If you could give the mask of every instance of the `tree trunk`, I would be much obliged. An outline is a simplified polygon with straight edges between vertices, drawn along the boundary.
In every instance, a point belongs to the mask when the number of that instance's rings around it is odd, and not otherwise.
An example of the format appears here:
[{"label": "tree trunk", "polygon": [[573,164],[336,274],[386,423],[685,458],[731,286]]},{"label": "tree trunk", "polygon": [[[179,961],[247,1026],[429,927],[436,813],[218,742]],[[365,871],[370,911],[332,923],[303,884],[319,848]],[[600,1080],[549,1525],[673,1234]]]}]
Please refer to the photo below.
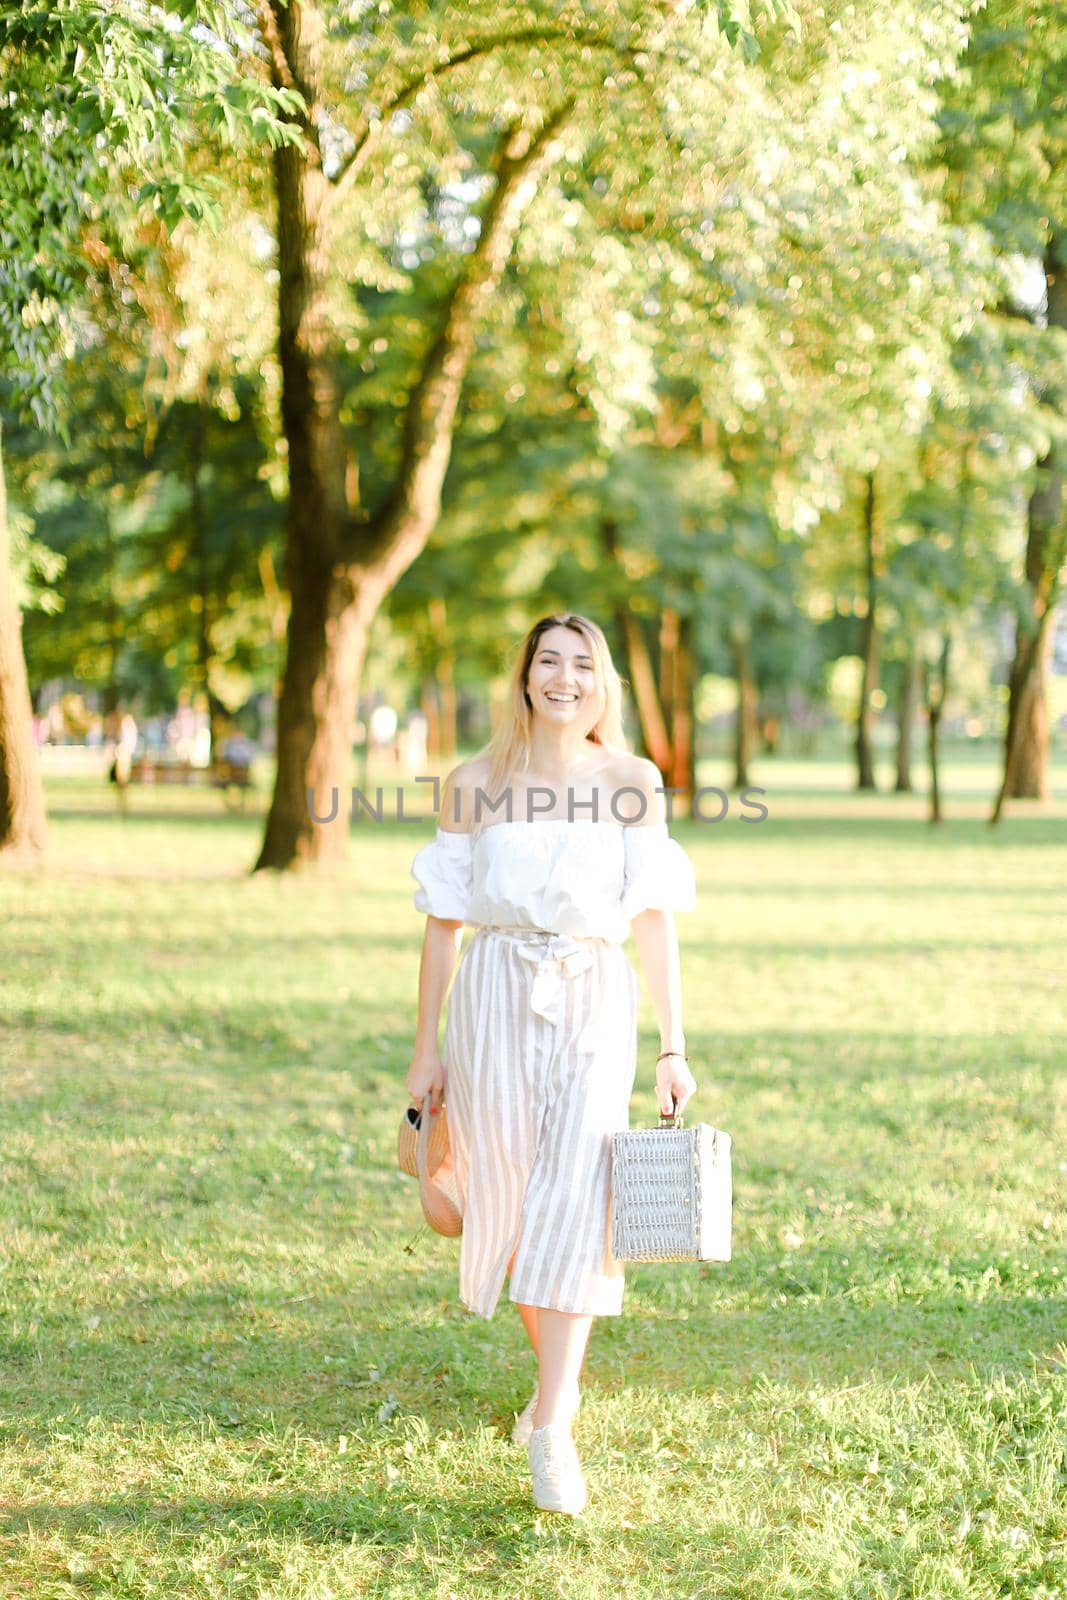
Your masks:
[{"label": "tree trunk", "polygon": [[1007,798],[1030,798],[1047,801],[1050,797],[1049,770],[1050,738],[1048,716],[1048,684],[1053,633],[1051,628],[1041,628],[1044,648],[1033,650],[1024,638],[1017,635],[1009,688],[1009,724],[1018,724],[1005,737],[1005,766],[1009,750],[1015,750]]},{"label": "tree trunk", "polygon": [[[275,60],[274,81],[300,84],[310,108],[301,125],[310,153],[283,146],[273,153],[277,218],[279,286],[278,291],[282,426],[288,449],[289,490],[286,520],[286,577],[291,599],[286,636],[286,660],[277,717],[277,762],[275,787],[257,869],[343,857],[347,836],[351,708],[341,674],[358,670],[360,629],[347,620],[348,600],[338,567],[347,517],[346,454],[340,419],[341,395],[335,369],[325,295],[328,264],[328,183],[317,155],[315,116],[322,20],[314,6],[273,0],[270,6],[284,68]],[[315,825],[311,812],[330,821]]]},{"label": "tree trunk", "polygon": [[[108,641],[108,675],[102,698],[102,708],[105,721],[118,709],[121,699],[119,676],[119,665],[126,638],[126,631],[118,599],[120,591],[118,549],[111,506],[107,505],[104,510],[104,543],[107,560],[107,585],[102,607],[107,619]],[[112,473],[112,481],[116,481],[117,474]]]},{"label": "tree trunk", "polygon": [[919,666],[916,649],[912,645],[903,664],[897,712],[897,739],[895,791],[899,793],[913,793],[911,769],[911,759],[915,717],[919,690]]},{"label": "tree trunk", "polygon": [[675,655],[678,643],[679,615],[675,609],[665,606],[661,613],[659,634],[658,689],[670,751],[668,767],[673,760],[675,707],[674,698],[676,682],[675,665]]},{"label": "tree trunk", "polygon": [[1006,775],[1005,798],[1049,799],[1049,737],[1047,690],[1053,632],[1049,610],[1049,582],[1056,579],[1051,569],[1055,564],[1054,547],[1059,543],[1056,513],[1062,490],[1062,481],[1051,450],[1038,464],[1037,482],[1028,504],[1028,531],[1024,571],[1029,592],[1030,616],[1017,618],[1013,657],[1009,677],[1009,703],[1004,755]]},{"label": "tree trunk", "polygon": [[930,808],[928,820],[932,823],[939,823],[943,820],[939,776],[939,730],[947,692],[950,662],[951,638],[947,632],[943,637],[942,650],[937,667],[927,669],[927,683],[925,697],[928,721],[928,757],[930,773]]},{"label": "tree trunk", "polygon": [[203,467],[204,421],[202,408],[198,407],[191,438],[189,458],[190,488],[190,518],[191,542],[195,557],[199,606],[197,638],[197,658],[202,686],[208,709],[210,736],[210,759],[213,764],[220,759],[224,740],[222,736],[226,716],[225,709],[214,693],[211,684],[211,667],[213,659],[212,631],[213,609],[216,597],[209,564],[207,514],[203,491],[202,471]]},{"label": "tree trunk", "polygon": [[7,515],[2,443],[0,439],[0,852],[12,858],[38,860],[48,846],[44,796],[39,763],[32,732],[32,710],[22,644],[21,616],[16,600]]},{"label": "tree trunk", "polygon": [[749,762],[753,754],[758,733],[758,695],[752,664],[748,624],[737,623],[731,630],[731,648],[737,692],[737,709],[734,732],[735,788],[742,789],[750,783]]},{"label": "tree trunk", "polygon": [[439,753],[441,761],[450,763],[455,760],[457,749],[457,701],[454,668],[454,653],[446,633],[447,619],[445,602],[441,597],[436,597],[430,601],[428,609],[429,619],[438,639],[439,647],[435,662],[434,673],[439,711]]},{"label": "tree trunk", "polygon": [[433,762],[439,764],[442,760],[440,737],[440,722],[437,686],[435,678],[431,675],[423,679],[420,692],[420,706],[427,723],[427,757]]},{"label": "tree trunk", "polygon": [[863,620],[861,655],[863,666],[856,730],[857,790],[876,789],[873,752],[873,716],[872,697],[878,685],[879,643],[877,609],[877,559],[875,525],[875,481],[873,472],[867,475],[864,518],[866,614]]},{"label": "tree trunk", "polygon": [[670,739],[657,688],[652,658],[639,620],[628,608],[624,608],[620,617],[620,625],[625,639],[631,689],[634,699],[645,752],[662,773],[669,769],[671,757]]},{"label": "tree trunk", "polygon": [[693,654],[693,624],[691,616],[681,616],[679,620],[674,656],[674,679],[672,688],[673,718],[672,759],[667,780],[669,786],[679,791],[690,806],[695,789],[694,705],[695,677]]},{"label": "tree trunk", "polygon": [[[1041,691],[1041,663],[1050,648],[1055,608],[1054,601],[1045,607],[1039,623],[1037,634],[1030,639],[1020,662],[1020,684],[1015,722],[1010,728],[1002,780],[993,811],[989,819],[991,823],[999,822],[1006,801],[1017,789],[1017,773],[1024,763],[1029,731],[1035,724],[1034,705]],[[1063,558],[1061,541],[1061,563]]]},{"label": "tree trunk", "polygon": [[482,219],[481,234],[446,305],[443,323],[408,402],[400,463],[392,491],[373,519],[360,519],[348,502],[354,476],[349,475],[326,294],[331,219],[330,189],[317,154],[317,129],[324,119],[318,96],[317,44],[324,26],[314,4],[293,0],[270,0],[268,14],[273,81],[298,83],[310,110],[302,125],[309,153],[285,147],[274,152],[279,251],[279,350],[282,379],[282,423],[288,446],[289,498],[286,523],[287,575],[291,597],[286,662],[278,710],[277,771],[265,836],[254,870],[339,861],[347,853],[347,804],[353,720],[371,623],[386,594],[421,552],[437,520],[459,399],[478,327],[504,269],[524,210],[553,154],[555,136],[572,109],[568,101],[536,133],[520,125],[502,135],[494,164],[496,184]]},{"label": "tree trunk", "polygon": [[[1064,559],[1061,521],[1063,510],[1063,462],[1055,444],[1038,464],[1036,483],[1028,505],[1028,530],[1025,557],[1025,578],[1029,594],[1028,615],[1017,620],[1014,653],[1009,676],[1009,708],[1004,750],[1005,775],[996,816],[1004,798],[1049,799],[1049,756],[1048,685],[1053,628],[1046,612],[1055,605],[1059,590],[1059,569]],[[1047,288],[1047,326],[1051,329],[1067,330],[1067,233],[1053,231],[1046,247],[1044,266]],[[1062,411],[1063,395],[1046,393],[1044,399]]]},{"label": "tree trunk", "polygon": [[[630,689],[638,721],[639,732],[645,754],[663,774],[669,770],[671,761],[670,740],[657,686],[652,660],[639,619],[623,601],[616,608],[616,625],[625,645]],[[602,521],[602,536],[606,552],[613,563],[617,563],[619,555],[618,527],[612,518]]]}]

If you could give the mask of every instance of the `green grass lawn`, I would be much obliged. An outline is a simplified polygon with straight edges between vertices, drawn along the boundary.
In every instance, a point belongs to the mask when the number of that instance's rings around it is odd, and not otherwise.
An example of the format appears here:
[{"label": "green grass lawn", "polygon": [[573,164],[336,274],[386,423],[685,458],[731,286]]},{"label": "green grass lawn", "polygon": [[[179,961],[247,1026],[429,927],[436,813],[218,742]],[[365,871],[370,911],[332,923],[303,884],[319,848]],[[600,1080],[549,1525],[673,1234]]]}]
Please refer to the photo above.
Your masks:
[{"label": "green grass lawn", "polygon": [[[95,784],[52,783],[52,857],[44,870],[0,868],[0,1059],[4,1093],[0,1171],[0,1594],[7,1600],[71,1597],[539,1597],[1044,1597],[1067,1597],[1067,1324],[1063,1289],[1067,1024],[1067,775],[1050,807],[1016,806],[999,831],[983,822],[996,771],[963,760],[946,773],[949,822],[931,830],[921,796],[853,796],[825,764],[760,764],[771,815],[763,825],[674,823],[698,871],[699,909],[679,919],[689,1045],[700,1090],[686,1119],[716,1122],[734,1136],[735,1254],[730,1264],[628,1268],[624,1315],[594,1324],[576,1435],[590,1487],[590,1509],[578,1523],[533,1508],[525,1456],[507,1437],[535,1375],[518,1317],[504,1295],[492,1322],[473,1317],[457,1299],[457,1243],[421,1231],[416,1190],[396,1169],[394,1145],[414,1024],[421,931],[408,865],[432,824],[354,829],[352,861],[335,879],[249,877],[262,819],[225,813],[215,793],[136,792],[124,818]],[[644,997],[634,1123],[654,1121],[655,1018]]]}]

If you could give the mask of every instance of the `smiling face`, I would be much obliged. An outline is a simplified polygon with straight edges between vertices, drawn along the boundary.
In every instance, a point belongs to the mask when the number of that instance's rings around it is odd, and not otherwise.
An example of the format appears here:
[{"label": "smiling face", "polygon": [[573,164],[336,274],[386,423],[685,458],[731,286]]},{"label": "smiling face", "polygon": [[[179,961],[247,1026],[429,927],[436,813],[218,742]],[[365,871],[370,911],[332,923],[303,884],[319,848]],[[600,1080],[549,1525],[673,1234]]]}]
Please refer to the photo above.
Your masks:
[{"label": "smiling face", "polygon": [[602,710],[603,700],[597,681],[595,662],[585,638],[571,628],[560,625],[546,630],[539,639],[527,672],[527,691],[534,717],[541,717],[558,726],[576,726],[587,732],[594,726]]}]

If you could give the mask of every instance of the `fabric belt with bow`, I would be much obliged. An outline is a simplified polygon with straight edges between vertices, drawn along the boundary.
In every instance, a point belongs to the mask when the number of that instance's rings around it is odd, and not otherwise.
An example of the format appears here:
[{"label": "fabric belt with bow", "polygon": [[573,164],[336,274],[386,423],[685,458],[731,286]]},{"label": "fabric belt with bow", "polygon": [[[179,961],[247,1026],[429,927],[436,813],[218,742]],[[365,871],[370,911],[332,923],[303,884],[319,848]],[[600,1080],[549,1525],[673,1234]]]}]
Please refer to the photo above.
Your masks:
[{"label": "fabric belt with bow", "polygon": [[589,969],[594,962],[594,946],[608,942],[601,938],[576,938],[568,934],[530,928],[487,924],[479,930],[488,935],[506,938],[513,943],[519,956],[533,964],[536,968],[530,1003],[532,1011],[552,1024],[558,1021],[563,992],[562,981]]}]

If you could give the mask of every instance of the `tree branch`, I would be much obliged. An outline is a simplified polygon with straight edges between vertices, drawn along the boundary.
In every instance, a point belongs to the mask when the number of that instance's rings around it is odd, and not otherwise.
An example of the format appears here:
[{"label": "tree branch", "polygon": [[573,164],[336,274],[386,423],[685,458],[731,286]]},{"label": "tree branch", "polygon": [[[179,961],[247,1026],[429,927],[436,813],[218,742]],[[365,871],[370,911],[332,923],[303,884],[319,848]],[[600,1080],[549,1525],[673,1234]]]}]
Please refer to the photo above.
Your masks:
[{"label": "tree branch", "polygon": [[[319,19],[314,7],[303,10],[292,0],[255,0],[255,12],[263,41],[269,56],[272,87],[288,89],[300,94],[306,109],[299,120],[320,168],[322,160],[320,129],[322,114],[316,83],[307,82],[307,74],[315,76],[316,60],[320,37]],[[301,37],[302,28],[306,30],[305,38]]]},{"label": "tree branch", "polygon": [[[405,107],[431,82],[479,57],[509,45],[547,43],[557,39],[602,50],[625,59],[647,94],[651,94],[639,69],[635,64],[635,57],[653,53],[639,46],[626,46],[596,30],[582,31],[541,26],[487,37],[431,64],[407,81],[383,102],[372,121],[371,110],[364,113],[354,135],[354,145],[345,162],[332,178],[335,193],[341,193],[349,187],[362,170],[392,114]],[[655,52],[681,59],[676,52]]]},{"label": "tree branch", "polygon": [[263,41],[268,53],[273,86],[300,91],[284,50],[277,26],[277,20],[267,0],[257,0],[255,11]]},{"label": "tree branch", "polygon": [[555,152],[557,137],[574,108],[570,97],[547,118],[538,133],[520,125],[509,128],[500,140],[493,166],[498,180],[483,217],[480,241],[448,300],[441,331],[428,352],[407,406],[401,462],[395,487],[370,524],[349,523],[346,558],[366,568],[374,567],[377,579],[388,587],[420,552],[439,515],[441,492],[450,457],[456,414],[479,323],[499,284],[525,209]]}]

